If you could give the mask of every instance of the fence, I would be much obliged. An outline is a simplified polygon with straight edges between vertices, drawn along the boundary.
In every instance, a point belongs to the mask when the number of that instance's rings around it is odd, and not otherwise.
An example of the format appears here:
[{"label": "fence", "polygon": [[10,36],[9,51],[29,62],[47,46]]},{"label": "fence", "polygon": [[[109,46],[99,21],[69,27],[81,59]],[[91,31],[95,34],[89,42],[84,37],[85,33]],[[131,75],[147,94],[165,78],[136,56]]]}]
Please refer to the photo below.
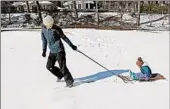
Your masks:
[{"label": "fence", "polygon": [[[121,11],[121,13],[117,8],[117,11],[103,9],[99,9],[98,12],[99,18],[99,22],[97,19],[97,14],[95,9],[90,9],[86,10],[78,9],[78,19],[75,18],[75,14],[74,10],[63,10],[61,11],[57,10],[53,11],[43,10],[42,13],[43,16],[47,13],[51,14],[54,18],[56,24],[64,28],[90,28],[109,29],[127,30],[142,29],[151,29],[160,28],[158,27],[165,28],[165,30],[167,30],[169,25],[168,20],[169,15],[168,14],[168,8],[159,8],[159,9],[158,13],[153,11],[154,12],[144,10],[143,8],[143,11],[141,6],[141,12],[145,12],[146,13],[141,13],[140,22],[141,26],[136,25],[138,16],[137,18],[138,13],[133,13],[133,14],[126,10]],[[7,12],[7,10],[5,15],[4,13],[1,19],[1,26],[5,28],[6,27],[29,27],[31,26],[32,28],[37,27],[41,27],[39,26],[41,23],[37,13],[23,13],[28,11],[24,11],[18,12],[23,16],[15,16],[15,15],[17,11],[12,9],[11,10],[10,15],[6,14],[10,12]],[[149,10],[154,10],[152,5]],[[9,17],[11,19],[10,24],[8,21]],[[158,21],[160,25],[155,25]],[[21,19],[23,20],[18,20]]]}]

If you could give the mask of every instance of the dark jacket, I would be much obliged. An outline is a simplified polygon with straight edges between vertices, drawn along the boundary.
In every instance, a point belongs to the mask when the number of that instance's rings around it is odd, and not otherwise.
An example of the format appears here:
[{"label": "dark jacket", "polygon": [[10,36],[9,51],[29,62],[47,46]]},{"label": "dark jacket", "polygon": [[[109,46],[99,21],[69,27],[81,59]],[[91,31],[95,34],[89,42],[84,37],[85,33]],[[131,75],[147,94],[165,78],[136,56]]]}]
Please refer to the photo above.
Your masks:
[{"label": "dark jacket", "polygon": [[47,48],[47,43],[51,53],[58,53],[62,51],[65,51],[63,44],[61,40],[61,37],[66,43],[67,41],[67,44],[71,47],[75,46],[71,43],[71,42],[64,34],[61,28],[55,25],[53,25],[51,29],[47,29],[44,25],[41,32],[42,46],[45,51]]}]

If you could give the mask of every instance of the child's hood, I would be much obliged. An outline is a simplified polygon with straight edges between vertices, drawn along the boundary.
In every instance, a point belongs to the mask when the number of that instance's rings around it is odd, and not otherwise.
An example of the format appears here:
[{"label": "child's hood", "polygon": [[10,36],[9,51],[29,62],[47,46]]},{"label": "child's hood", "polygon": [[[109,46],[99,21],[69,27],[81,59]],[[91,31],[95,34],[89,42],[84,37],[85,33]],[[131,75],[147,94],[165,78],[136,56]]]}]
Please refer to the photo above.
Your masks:
[{"label": "child's hood", "polygon": [[145,63],[141,66],[148,66],[148,63],[147,62],[143,62]]}]

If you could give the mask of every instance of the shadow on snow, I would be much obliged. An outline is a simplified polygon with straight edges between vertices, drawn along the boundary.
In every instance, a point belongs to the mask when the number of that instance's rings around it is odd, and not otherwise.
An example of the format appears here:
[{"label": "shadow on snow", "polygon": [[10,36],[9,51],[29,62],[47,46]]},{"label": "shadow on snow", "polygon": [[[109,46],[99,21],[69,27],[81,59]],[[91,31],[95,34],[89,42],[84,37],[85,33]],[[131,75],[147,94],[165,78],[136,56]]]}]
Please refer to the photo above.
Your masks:
[{"label": "shadow on snow", "polygon": [[127,68],[127,70],[121,69],[123,70],[110,70],[114,73],[108,72],[110,71],[105,71],[101,72],[91,75],[83,77],[78,78],[74,78],[74,79],[75,83],[74,81],[75,86],[82,85],[80,84],[95,82],[100,80],[105,79],[109,77],[123,73],[125,73],[129,71]]}]

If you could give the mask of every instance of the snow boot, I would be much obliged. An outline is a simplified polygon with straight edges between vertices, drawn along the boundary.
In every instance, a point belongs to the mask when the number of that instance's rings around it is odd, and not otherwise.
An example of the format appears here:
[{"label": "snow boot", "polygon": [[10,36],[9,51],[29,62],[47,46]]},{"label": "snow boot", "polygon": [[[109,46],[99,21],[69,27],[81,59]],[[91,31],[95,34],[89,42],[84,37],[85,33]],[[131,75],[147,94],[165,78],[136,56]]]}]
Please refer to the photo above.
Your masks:
[{"label": "snow boot", "polygon": [[56,82],[61,82],[61,79],[59,78],[57,78]]},{"label": "snow boot", "polygon": [[71,83],[66,85],[66,87],[71,88],[74,86],[74,82]]},{"label": "snow boot", "polygon": [[129,74],[130,72],[130,78],[132,78],[132,80],[138,80],[138,79],[135,73],[133,71],[132,73],[130,69]]}]

